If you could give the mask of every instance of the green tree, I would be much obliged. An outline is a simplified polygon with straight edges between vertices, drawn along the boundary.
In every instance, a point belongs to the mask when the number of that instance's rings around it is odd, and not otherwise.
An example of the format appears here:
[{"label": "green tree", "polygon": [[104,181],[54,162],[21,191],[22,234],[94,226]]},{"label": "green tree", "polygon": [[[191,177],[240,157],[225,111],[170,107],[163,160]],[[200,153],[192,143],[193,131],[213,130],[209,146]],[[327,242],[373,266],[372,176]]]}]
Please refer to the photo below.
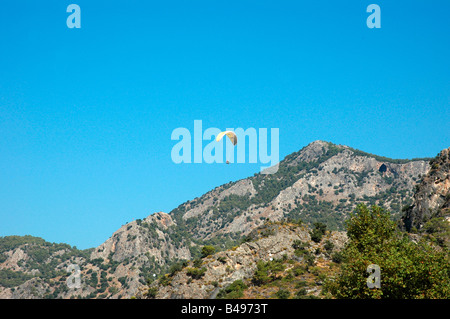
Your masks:
[{"label": "green tree", "polygon": [[215,253],[215,248],[213,246],[207,245],[205,246],[203,246],[201,252],[201,257],[204,258]]},{"label": "green tree", "polygon": [[146,297],[149,299],[155,299],[157,295],[158,291],[158,288],[156,287],[149,287],[147,291]]},{"label": "green tree", "polygon": [[289,298],[291,294],[287,289],[280,288],[275,294],[278,299],[289,299]]},{"label": "green tree", "polygon": [[268,264],[261,260],[259,260],[257,264],[257,268],[254,274],[252,279],[252,283],[258,286],[260,286],[269,283],[271,279],[269,275],[269,273]]},{"label": "green tree", "polygon": [[206,270],[206,268],[204,267],[200,268],[187,268],[186,274],[194,279],[199,279],[205,274]]},{"label": "green tree", "polygon": [[260,259],[257,263],[257,268],[254,274],[252,279],[252,283],[257,286],[261,286],[262,285],[267,284],[276,279],[277,274],[285,270],[285,267],[282,259],[280,259],[265,262]]},{"label": "green tree", "polygon": [[237,280],[225,288],[220,290],[218,294],[217,295],[217,299],[235,299],[242,298],[244,295],[243,291],[247,288],[247,285],[241,280]]},{"label": "green tree", "polygon": [[171,265],[168,271],[170,277],[173,277],[176,273],[180,271],[189,264],[188,263],[188,262],[184,260],[183,261],[175,263]]},{"label": "green tree", "polygon": [[[370,209],[363,205],[359,205],[348,221],[347,230],[349,241],[342,252],[343,259],[339,275],[335,279],[326,281],[325,289],[337,298],[399,298],[403,299],[422,298],[450,298],[450,288],[449,281],[450,269],[448,258],[443,251],[422,240],[416,243],[412,242],[405,233],[400,232],[390,218],[390,214],[379,207],[373,205]],[[381,288],[367,288],[368,273],[367,268],[371,263],[380,266]]]},{"label": "green tree", "polygon": [[322,237],[325,233],[326,229],[326,225],[320,222],[316,222],[315,224],[314,222],[314,228],[310,235],[312,240],[317,243],[321,241],[322,239]]}]

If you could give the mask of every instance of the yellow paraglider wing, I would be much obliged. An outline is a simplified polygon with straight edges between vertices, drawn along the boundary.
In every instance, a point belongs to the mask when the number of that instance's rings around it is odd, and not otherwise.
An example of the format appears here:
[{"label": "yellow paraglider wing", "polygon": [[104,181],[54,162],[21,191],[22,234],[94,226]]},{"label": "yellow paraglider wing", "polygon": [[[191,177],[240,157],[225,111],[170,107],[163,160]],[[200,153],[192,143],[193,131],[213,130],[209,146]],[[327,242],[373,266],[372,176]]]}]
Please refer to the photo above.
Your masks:
[{"label": "yellow paraglider wing", "polygon": [[235,145],[237,144],[237,137],[235,133],[231,131],[224,131],[222,132],[221,132],[217,135],[216,140],[218,142],[222,139],[224,135],[227,135],[230,140],[234,146]]}]

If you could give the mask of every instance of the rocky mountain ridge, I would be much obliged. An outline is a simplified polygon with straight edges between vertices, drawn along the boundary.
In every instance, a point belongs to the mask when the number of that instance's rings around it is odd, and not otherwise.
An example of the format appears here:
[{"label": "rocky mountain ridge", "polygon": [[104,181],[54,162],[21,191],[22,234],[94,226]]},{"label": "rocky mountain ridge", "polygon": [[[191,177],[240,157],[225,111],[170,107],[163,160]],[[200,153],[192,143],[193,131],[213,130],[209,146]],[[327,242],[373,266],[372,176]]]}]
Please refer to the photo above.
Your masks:
[{"label": "rocky mountain ridge", "polygon": [[[323,222],[330,231],[341,231],[347,217],[358,203],[377,204],[390,210],[395,218],[400,219],[402,207],[411,206],[415,184],[428,172],[430,165],[428,159],[394,160],[370,154],[344,146],[322,141],[315,141],[299,151],[289,155],[280,163],[278,172],[272,175],[256,174],[251,177],[222,185],[193,200],[183,203],[169,213],[159,212],[123,225],[111,237],[98,247],[84,251],[79,251],[68,246],[54,248],[52,244],[37,240],[32,240],[0,249],[0,298],[129,298],[140,293],[143,287],[168,270],[173,263],[199,258],[203,245],[213,245],[217,251],[230,249],[269,220],[274,223],[303,221],[305,225],[312,225],[316,222]],[[81,288],[68,290],[66,282],[70,274],[65,270],[70,263],[80,266]],[[9,238],[3,238],[3,242],[9,242]]]}]

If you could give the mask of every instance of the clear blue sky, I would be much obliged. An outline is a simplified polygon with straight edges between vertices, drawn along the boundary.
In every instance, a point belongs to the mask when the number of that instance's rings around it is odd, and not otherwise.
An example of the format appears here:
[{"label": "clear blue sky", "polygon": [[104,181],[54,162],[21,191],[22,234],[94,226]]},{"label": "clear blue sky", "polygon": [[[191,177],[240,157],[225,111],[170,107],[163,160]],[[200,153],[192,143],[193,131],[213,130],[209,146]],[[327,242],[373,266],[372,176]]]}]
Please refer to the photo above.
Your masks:
[{"label": "clear blue sky", "polygon": [[[259,164],[173,164],[170,156],[174,141],[169,137],[176,127],[185,127],[193,131],[193,120],[200,119],[205,127],[280,128],[280,159],[318,139],[346,145],[383,156],[395,158],[431,157],[450,145],[450,4],[449,0],[419,1],[297,1],[229,1],[170,1],[2,0],[0,8],[0,236],[30,234],[54,242],[64,242],[82,248],[96,247],[123,224],[158,211],[168,212],[180,204],[224,183],[249,176],[259,170]],[[381,7],[381,29],[368,29],[366,8],[372,2]],[[81,9],[81,29],[67,29],[67,5],[77,3]]]}]

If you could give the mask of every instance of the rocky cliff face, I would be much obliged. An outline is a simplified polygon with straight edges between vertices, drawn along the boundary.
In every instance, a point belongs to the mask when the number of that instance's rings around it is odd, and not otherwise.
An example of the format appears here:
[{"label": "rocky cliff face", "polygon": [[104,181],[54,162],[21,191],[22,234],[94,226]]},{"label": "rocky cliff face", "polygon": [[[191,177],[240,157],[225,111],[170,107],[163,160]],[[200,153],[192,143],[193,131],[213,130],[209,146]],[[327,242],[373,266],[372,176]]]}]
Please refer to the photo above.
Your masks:
[{"label": "rocky cliff face", "polygon": [[[295,222],[301,219],[306,225],[322,221],[331,231],[343,230],[345,220],[358,203],[377,204],[390,210],[396,218],[400,218],[401,208],[406,205],[411,205],[414,185],[429,171],[429,160],[394,160],[370,154],[344,146],[321,141],[317,141],[288,156],[280,163],[278,172],[272,175],[256,174],[251,177],[219,186],[200,197],[182,204],[167,214],[162,212],[153,214],[144,219],[131,222],[123,226],[101,245],[89,251],[75,252],[70,249],[59,255],[52,251],[45,259],[37,261],[26,252],[23,245],[17,245],[0,251],[0,280],[11,275],[6,271],[21,272],[17,285],[11,284],[0,286],[0,296],[7,298],[45,297],[128,298],[137,294],[147,283],[166,271],[174,262],[198,258],[202,245],[213,245],[218,250],[230,249],[257,228],[262,226],[269,220],[273,222]],[[68,276],[66,269],[71,262],[80,266],[81,289],[69,289],[63,284]],[[239,268],[238,262],[227,261],[232,269]],[[28,245],[41,249],[43,244],[34,243]],[[236,272],[229,280],[239,277],[244,273]],[[250,246],[244,246],[243,250],[255,252]],[[44,265],[53,267],[50,272]],[[286,233],[279,233],[282,238]],[[26,292],[33,290],[33,295]]]},{"label": "rocky cliff face", "polygon": [[92,260],[100,259],[107,264],[117,264],[119,265],[111,275],[117,278],[126,278],[126,291],[119,290],[112,297],[125,296],[130,297],[135,294],[142,285],[146,283],[144,276],[151,278],[155,273],[159,273],[163,267],[173,261],[180,260],[187,260],[191,258],[189,247],[185,245],[176,245],[170,238],[167,232],[169,228],[174,226],[175,224],[170,215],[162,212],[158,212],[144,219],[131,222],[123,226],[118,230],[104,243],[92,251],[90,258]]},{"label": "rocky cliff face", "polygon": [[407,209],[403,218],[405,228],[410,232],[413,228],[421,230],[425,223],[434,217],[443,217],[450,220],[450,148],[440,151],[436,158],[430,160],[431,169],[417,186],[414,196],[414,203]]},{"label": "rocky cliff face", "polygon": [[[252,240],[226,251],[219,252],[215,254],[184,265],[182,269],[168,274],[162,279],[153,283],[150,287],[158,290],[154,298],[169,299],[179,298],[188,299],[207,299],[216,298],[221,291],[237,281],[250,283],[259,265],[274,263],[280,271],[275,275],[280,279],[287,275],[290,281],[293,288],[298,281],[305,281],[306,256],[310,256],[309,265],[316,273],[328,268],[331,260],[331,250],[338,251],[342,249],[347,239],[345,232],[327,232],[321,241],[317,243],[311,240],[310,231],[307,226],[300,226],[292,224],[268,222],[251,233]],[[266,289],[253,288],[252,290],[246,291],[247,297],[255,298],[270,297],[271,292]],[[315,295],[319,295],[321,282],[309,286],[311,292]],[[138,297],[148,297],[147,287],[141,291]],[[297,249],[302,245],[307,247],[301,255]],[[293,269],[304,270],[295,274],[302,275],[295,278]],[[196,274],[193,269],[199,270],[201,274]],[[332,247],[327,250],[323,247]]]},{"label": "rocky cliff face", "polygon": [[320,141],[315,141],[297,153],[290,155],[283,160],[277,173],[272,175],[258,175],[219,187],[201,197],[183,204],[172,212],[176,219],[188,223],[194,221],[192,227],[199,238],[209,239],[225,234],[245,234],[263,223],[266,217],[276,221],[286,218],[301,218],[308,222],[323,221],[332,229],[343,229],[344,221],[349,212],[353,210],[357,203],[378,204],[390,210],[396,217],[400,217],[401,207],[411,203],[413,186],[429,169],[428,161],[421,160],[409,161],[399,161],[383,158],[342,146]]}]

